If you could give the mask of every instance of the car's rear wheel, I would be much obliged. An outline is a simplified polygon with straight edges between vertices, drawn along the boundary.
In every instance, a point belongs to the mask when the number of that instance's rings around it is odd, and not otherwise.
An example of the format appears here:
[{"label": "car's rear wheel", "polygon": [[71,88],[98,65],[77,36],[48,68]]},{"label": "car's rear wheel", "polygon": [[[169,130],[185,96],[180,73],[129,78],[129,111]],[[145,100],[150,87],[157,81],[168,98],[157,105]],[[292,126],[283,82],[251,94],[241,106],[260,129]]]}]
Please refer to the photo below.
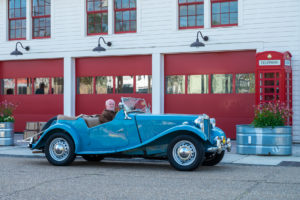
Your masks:
[{"label": "car's rear wheel", "polygon": [[82,158],[86,160],[86,161],[93,162],[98,162],[104,159],[104,157],[100,155],[82,155]]},{"label": "car's rear wheel", "polygon": [[75,147],[74,143],[72,139],[69,135],[62,133],[55,133],[48,138],[46,142],[45,149],[45,155],[47,159],[51,164],[59,166],[63,166],[71,164],[74,160],[76,156],[75,151]]},{"label": "car's rear wheel", "polygon": [[182,171],[190,171],[196,169],[203,162],[205,153],[204,148],[202,142],[198,139],[192,136],[186,135],[180,135],[173,139],[168,146],[168,159],[171,165],[176,169]]},{"label": "car's rear wheel", "polygon": [[203,163],[204,166],[212,166],[216,165],[223,159],[225,152],[226,151],[222,151],[220,154],[216,153],[214,154],[210,154],[206,155],[206,158]]}]

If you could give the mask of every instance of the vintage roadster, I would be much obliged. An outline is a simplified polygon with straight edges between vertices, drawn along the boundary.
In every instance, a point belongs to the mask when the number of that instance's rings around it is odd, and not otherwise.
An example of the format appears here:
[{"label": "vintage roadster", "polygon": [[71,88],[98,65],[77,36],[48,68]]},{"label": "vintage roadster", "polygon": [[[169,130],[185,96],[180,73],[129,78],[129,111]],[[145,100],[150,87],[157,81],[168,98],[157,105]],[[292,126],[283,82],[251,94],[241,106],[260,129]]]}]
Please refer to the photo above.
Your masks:
[{"label": "vintage roadster", "polygon": [[185,171],[194,169],[201,165],[215,165],[221,161],[224,155],[225,150],[230,151],[231,147],[230,139],[226,137],[224,133],[220,128],[216,127],[215,119],[211,118],[204,114],[200,115],[182,115],[174,114],[156,115],[150,114],[150,110],[147,105],[144,99],[123,97],[119,105],[120,110],[112,121],[102,124],[96,124],[90,123],[97,118],[85,116],[80,116],[75,118],[69,117],[59,117],[45,130],[37,136],[30,139],[29,147],[36,151],[44,152],[46,157],[51,164],[60,166],[71,164],[78,154],[88,161],[99,161],[106,157],[138,157],[160,159],[168,159],[170,163],[175,169]]}]

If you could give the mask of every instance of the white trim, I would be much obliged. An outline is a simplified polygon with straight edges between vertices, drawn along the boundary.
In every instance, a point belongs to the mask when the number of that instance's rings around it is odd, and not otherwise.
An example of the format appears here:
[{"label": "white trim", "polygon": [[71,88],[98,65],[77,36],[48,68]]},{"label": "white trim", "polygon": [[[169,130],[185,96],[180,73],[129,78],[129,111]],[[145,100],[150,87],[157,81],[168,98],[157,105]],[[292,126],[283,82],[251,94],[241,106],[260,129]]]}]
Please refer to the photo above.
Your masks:
[{"label": "white trim", "polygon": [[75,63],[75,59],[70,57],[65,57],[64,60],[64,115],[73,116],[75,116],[75,105],[76,89],[75,86],[76,88],[75,80],[76,82]]},{"label": "white trim", "polygon": [[0,12],[4,13],[2,14],[3,22],[2,20],[3,26],[3,30],[0,31],[0,41],[3,41],[4,42],[8,40],[8,1],[6,0],[5,1],[1,1]]},{"label": "white trim", "polygon": [[81,13],[81,17],[79,17],[83,20],[81,24],[81,35],[82,37],[86,37],[87,35],[87,20],[86,5],[86,0],[82,0],[80,1],[83,9],[82,10],[80,13]]},{"label": "white trim", "polygon": [[32,1],[33,0],[28,0],[26,3],[26,40],[31,40],[32,38],[32,19],[31,15],[32,11],[32,5],[31,7]]},{"label": "white trim", "polygon": [[[59,52],[59,51],[52,53],[34,53],[23,51],[24,55],[17,57],[6,54],[0,54],[0,61],[9,60],[17,60],[40,59],[47,59],[68,57],[72,57],[76,58],[83,57],[95,57],[116,56],[139,55],[147,55],[155,53],[168,54],[193,53],[201,53],[214,52],[231,51],[256,50],[259,52],[264,50],[263,42],[239,43],[226,43],[210,44],[208,41],[205,47],[195,48],[189,47],[189,45],[168,46],[164,47],[156,48],[141,48],[123,49],[119,48],[114,50],[114,43],[112,47],[107,47],[107,51],[99,53],[100,52],[93,52],[92,50],[93,46],[89,51],[77,51],[67,52],[63,51]],[[13,43],[9,49],[14,49],[14,45]]]},{"label": "white trim", "polygon": [[164,112],[164,57],[163,55],[158,53],[154,53],[153,55],[152,53],[152,113],[155,114],[163,114]]},{"label": "white trim", "polygon": [[178,0],[174,0],[172,5],[173,15],[172,19],[173,29],[174,31],[178,31],[179,29],[179,11],[178,11],[179,9]]},{"label": "white trim", "polygon": [[204,27],[205,29],[210,28],[211,28],[211,1],[209,0],[204,0]]},{"label": "white trim", "polygon": [[141,4],[142,6],[141,0],[137,0],[136,3],[137,1],[136,10],[136,31],[137,33],[141,33],[142,31],[142,26],[141,22],[142,16],[142,8]]},{"label": "white trim", "polygon": [[108,0],[108,35],[110,35],[114,34],[114,4],[113,0]]},{"label": "white trim", "polygon": [[238,0],[238,26],[242,26],[243,24],[243,1],[245,0]]},{"label": "white trim", "polygon": [[50,34],[51,34],[49,39],[55,39],[55,29],[56,31],[55,26],[55,9],[56,11],[55,4],[55,0],[51,0],[51,5],[50,10],[51,8],[50,15],[51,13],[50,18]]}]

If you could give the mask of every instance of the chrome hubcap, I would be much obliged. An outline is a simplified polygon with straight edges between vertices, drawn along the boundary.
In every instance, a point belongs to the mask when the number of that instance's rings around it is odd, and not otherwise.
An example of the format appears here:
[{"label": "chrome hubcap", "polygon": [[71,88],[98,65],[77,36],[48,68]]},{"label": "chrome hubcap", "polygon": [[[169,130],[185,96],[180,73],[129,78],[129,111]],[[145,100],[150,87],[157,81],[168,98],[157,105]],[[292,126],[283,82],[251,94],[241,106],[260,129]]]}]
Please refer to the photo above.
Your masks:
[{"label": "chrome hubcap", "polygon": [[195,146],[191,142],[186,140],[183,140],[176,143],[173,148],[173,157],[176,162],[181,165],[186,166],[191,164],[195,161],[197,154]]},{"label": "chrome hubcap", "polygon": [[52,158],[57,161],[62,161],[64,160],[69,156],[70,150],[68,142],[63,138],[55,138],[55,139],[51,141],[49,148],[49,152]]}]

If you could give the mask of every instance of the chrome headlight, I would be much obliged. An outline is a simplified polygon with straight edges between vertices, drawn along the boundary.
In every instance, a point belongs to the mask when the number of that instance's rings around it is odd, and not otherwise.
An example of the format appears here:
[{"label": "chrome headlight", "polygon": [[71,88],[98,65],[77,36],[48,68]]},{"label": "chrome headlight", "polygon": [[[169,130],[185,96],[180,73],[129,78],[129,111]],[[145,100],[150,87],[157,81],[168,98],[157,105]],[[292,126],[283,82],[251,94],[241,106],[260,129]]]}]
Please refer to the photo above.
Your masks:
[{"label": "chrome headlight", "polygon": [[199,126],[202,131],[204,132],[204,121],[205,119],[209,119],[209,116],[205,114],[202,114],[204,115],[200,115],[197,119],[194,120],[195,125]]},{"label": "chrome headlight", "polygon": [[210,122],[212,126],[212,128],[215,128],[216,126],[216,119],[215,118],[211,118],[210,121]]}]

